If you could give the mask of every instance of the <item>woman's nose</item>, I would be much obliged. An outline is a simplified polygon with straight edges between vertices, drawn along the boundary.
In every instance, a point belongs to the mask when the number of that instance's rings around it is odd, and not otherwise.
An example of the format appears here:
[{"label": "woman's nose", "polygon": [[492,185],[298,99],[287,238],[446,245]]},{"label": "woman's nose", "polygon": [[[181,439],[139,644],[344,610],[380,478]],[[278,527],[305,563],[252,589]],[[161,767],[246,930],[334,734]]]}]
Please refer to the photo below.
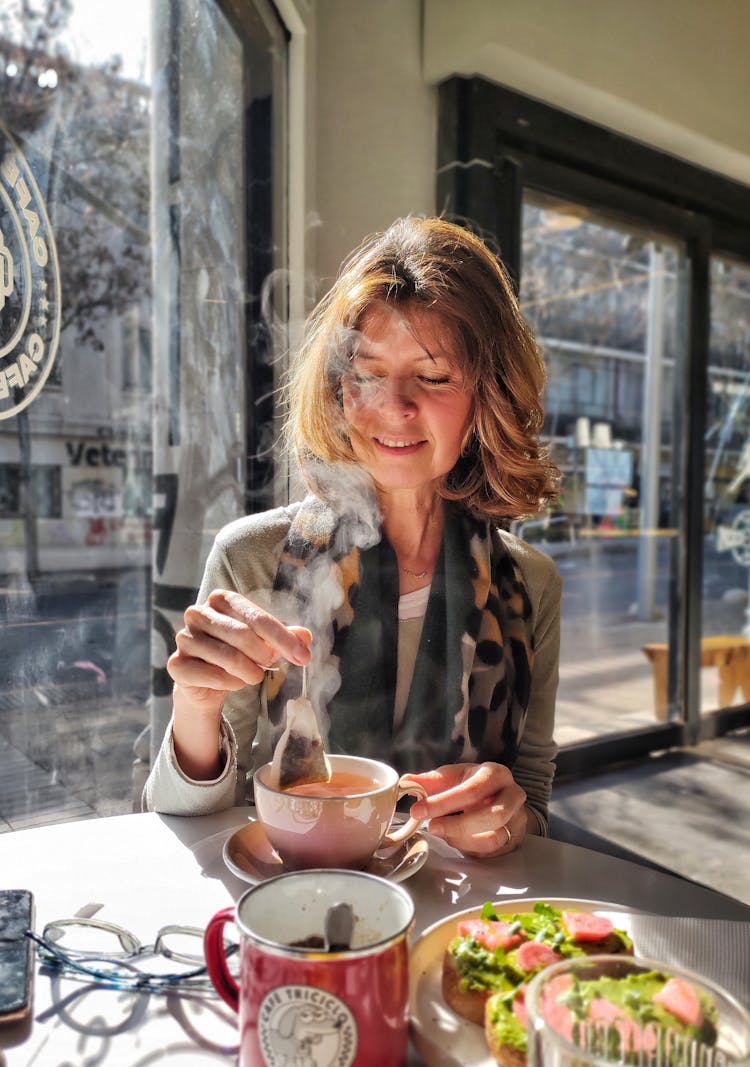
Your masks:
[{"label": "woman's nose", "polygon": [[409,381],[397,378],[393,378],[384,381],[380,398],[380,405],[383,410],[403,417],[410,417],[417,413],[416,395],[413,385]]}]

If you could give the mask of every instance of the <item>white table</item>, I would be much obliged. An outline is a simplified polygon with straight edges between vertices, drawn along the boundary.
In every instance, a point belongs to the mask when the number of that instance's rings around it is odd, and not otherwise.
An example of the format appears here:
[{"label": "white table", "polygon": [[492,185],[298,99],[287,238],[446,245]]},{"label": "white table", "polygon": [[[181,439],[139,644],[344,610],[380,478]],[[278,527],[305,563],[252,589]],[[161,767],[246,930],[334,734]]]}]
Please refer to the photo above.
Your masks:
[{"label": "white table", "polygon": [[[51,920],[71,916],[88,903],[102,904],[95,916],[127,927],[146,944],[162,924],[175,923],[204,926],[213,913],[235,900],[249,887],[226,869],[220,854],[226,836],[250,817],[249,808],[236,808],[220,814],[192,819],[141,814],[66,823],[0,835],[0,888],[30,888],[36,897],[36,930]],[[750,987],[746,972],[750,955],[750,907],[695,884],[645,867],[561,842],[528,837],[518,851],[494,861],[470,862],[434,839],[427,864],[405,883],[416,902],[416,934],[445,915],[493,899],[526,897],[594,899],[616,903],[638,911],[679,918],[634,917],[648,942],[662,947],[664,934],[675,947],[672,961],[715,967],[715,947],[721,943],[726,973],[713,975],[732,981],[736,995]],[[220,1000],[136,995],[38,975],[36,983],[33,1019],[27,1028],[0,1027],[0,1067],[75,1067],[89,1063],[108,1067],[145,1067],[157,1061],[183,1065],[232,1062],[236,1041],[236,1017]]]}]

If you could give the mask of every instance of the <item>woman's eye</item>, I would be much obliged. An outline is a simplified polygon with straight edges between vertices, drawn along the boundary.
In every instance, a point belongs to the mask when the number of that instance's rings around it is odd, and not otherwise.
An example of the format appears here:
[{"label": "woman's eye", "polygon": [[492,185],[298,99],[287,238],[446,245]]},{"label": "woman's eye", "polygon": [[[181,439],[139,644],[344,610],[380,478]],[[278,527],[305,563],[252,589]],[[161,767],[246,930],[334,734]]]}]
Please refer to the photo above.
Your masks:
[{"label": "woman's eye", "polygon": [[[378,384],[386,384],[390,376],[373,373],[359,372],[352,370],[346,374],[347,380],[351,386],[358,387],[372,386]],[[416,375],[415,380],[429,387],[438,387],[449,384],[453,381],[450,375]]]}]

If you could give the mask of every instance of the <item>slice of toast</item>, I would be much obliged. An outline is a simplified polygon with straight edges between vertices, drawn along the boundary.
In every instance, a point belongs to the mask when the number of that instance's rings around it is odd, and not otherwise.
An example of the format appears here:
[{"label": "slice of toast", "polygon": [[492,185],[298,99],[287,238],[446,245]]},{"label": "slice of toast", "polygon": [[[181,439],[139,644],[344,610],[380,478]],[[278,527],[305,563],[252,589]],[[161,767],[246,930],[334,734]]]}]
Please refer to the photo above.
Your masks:
[{"label": "slice of toast", "polygon": [[[484,1025],[486,1001],[495,993],[510,990],[521,985],[534,973],[519,965],[517,956],[518,940],[515,948],[508,946],[507,952],[478,952],[464,951],[468,938],[457,930],[457,934],[445,951],[442,970],[442,989],[444,999],[456,1013],[473,1022]],[[582,940],[576,943],[575,954],[623,953],[632,955],[632,941],[625,933],[613,930],[600,940]],[[552,946],[555,936],[561,938],[565,936],[561,913],[545,904],[546,914],[538,920],[546,925],[545,943]],[[497,916],[500,921],[518,926],[518,914],[508,915]],[[527,939],[534,939],[535,928],[522,935]]]},{"label": "slice of toast", "polygon": [[470,988],[463,982],[454,957],[448,949],[444,954],[442,976],[442,989],[443,997],[448,1005],[459,1015],[466,1019],[483,1026],[485,1017],[485,1004],[492,993],[492,989]]},{"label": "slice of toast", "polygon": [[507,997],[502,994],[495,994],[486,1000],[484,1023],[485,1036],[489,1050],[500,1067],[527,1067],[527,1042],[525,1012],[523,1008],[517,1013],[507,1003]]}]

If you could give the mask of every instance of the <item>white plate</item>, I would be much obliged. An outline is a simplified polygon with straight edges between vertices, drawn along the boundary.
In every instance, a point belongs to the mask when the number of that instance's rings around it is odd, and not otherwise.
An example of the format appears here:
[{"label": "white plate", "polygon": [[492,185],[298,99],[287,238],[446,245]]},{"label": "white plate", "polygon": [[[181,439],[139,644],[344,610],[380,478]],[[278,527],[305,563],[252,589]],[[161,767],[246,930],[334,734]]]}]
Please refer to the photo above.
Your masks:
[{"label": "white plate", "polygon": [[[496,1063],[488,1049],[482,1027],[455,1014],[442,998],[442,966],[445,949],[455,936],[458,921],[481,917],[482,906],[455,913],[427,928],[412,946],[410,968],[410,1007],[412,1039],[416,1048],[427,1067],[496,1067]],[[498,914],[532,911],[535,903],[542,899],[557,909],[571,909],[608,916],[617,927],[627,930],[629,911],[615,904],[571,899],[525,898],[521,899],[501,899],[493,902]]]},{"label": "white plate", "polygon": [[[276,875],[286,873],[288,869],[271,845],[257,820],[251,819],[234,833],[224,843],[222,853],[225,864],[239,878],[252,884],[256,884]],[[402,845],[375,855],[365,868],[367,872],[397,882],[407,879],[423,866],[428,856],[429,846],[424,836],[418,832]]]}]

